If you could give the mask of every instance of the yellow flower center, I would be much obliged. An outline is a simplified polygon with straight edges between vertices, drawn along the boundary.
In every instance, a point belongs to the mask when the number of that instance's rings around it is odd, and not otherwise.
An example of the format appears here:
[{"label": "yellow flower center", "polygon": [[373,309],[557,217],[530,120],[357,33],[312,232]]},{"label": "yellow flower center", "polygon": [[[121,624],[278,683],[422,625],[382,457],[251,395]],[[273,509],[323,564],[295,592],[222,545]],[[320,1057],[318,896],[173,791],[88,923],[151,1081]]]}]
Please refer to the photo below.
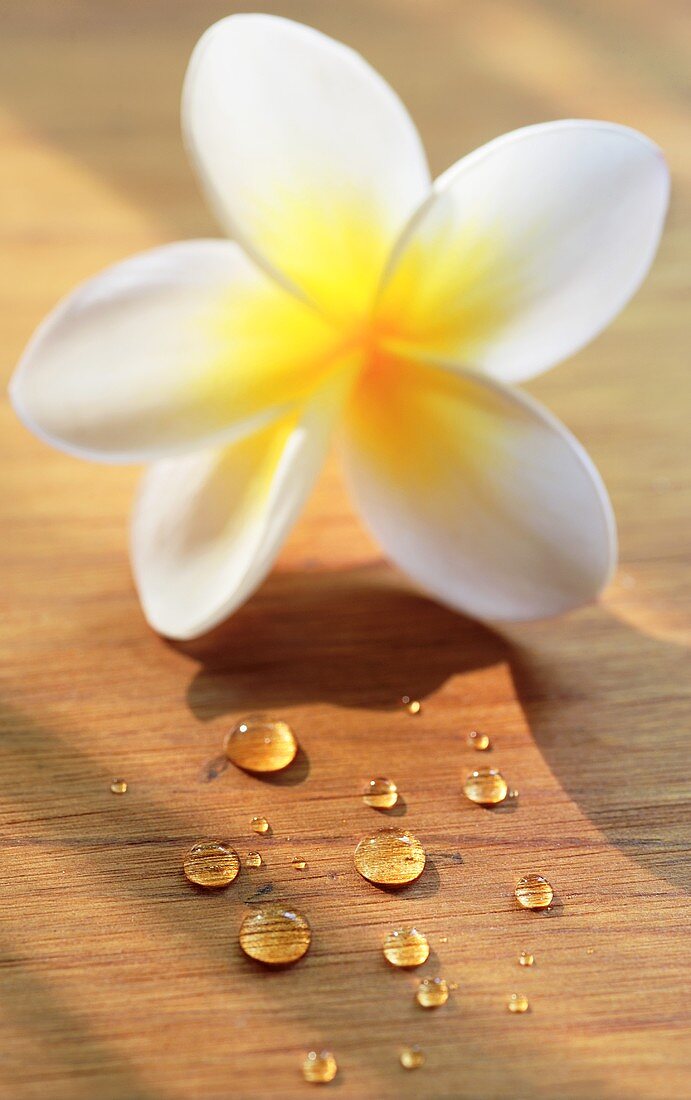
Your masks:
[{"label": "yellow flower center", "polygon": [[231,289],[201,320],[211,346],[210,366],[200,371],[194,385],[204,386],[210,400],[227,403],[229,418],[233,421],[302,402],[347,357],[359,352],[361,383],[399,357],[428,361],[472,362],[472,352],[504,321],[512,297],[510,271],[497,240],[474,234],[470,225],[463,231],[437,224],[433,232],[419,232],[394,260],[381,285],[391,246],[376,217],[355,206],[347,218],[336,205],[330,231],[317,230],[309,217],[309,204],[300,204],[286,229],[283,250],[292,258],[283,271],[305,295],[302,300],[262,277],[250,285]]}]

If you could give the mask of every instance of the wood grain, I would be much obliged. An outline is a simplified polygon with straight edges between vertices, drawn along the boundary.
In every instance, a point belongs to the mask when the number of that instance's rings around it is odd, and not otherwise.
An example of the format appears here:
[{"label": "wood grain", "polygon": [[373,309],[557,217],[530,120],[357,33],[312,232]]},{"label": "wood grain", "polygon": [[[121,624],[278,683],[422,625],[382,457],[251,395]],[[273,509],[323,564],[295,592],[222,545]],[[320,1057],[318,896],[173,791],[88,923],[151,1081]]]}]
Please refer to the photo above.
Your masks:
[{"label": "wood grain", "polygon": [[[493,631],[451,614],[411,591],[357,526],[332,463],[268,583],[233,620],[199,644],[168,646],[145,627],[133,592],[126,558],[126,517],[136,472],[82,464],[41,446],[2,405],[2,811],[0,1094],[11,1099],[191,1100],[197,1097],[299,1097],[309,1092],[298,1071],[305,1049],[329,1046],[341,1065],[332,1089],[338,1097],[661,1098],[689,1095],[689,586],[688,334],[685,294],[690,244],[691,149],[686,98],[688,7],[637,0],[455,3],[448,0],[294,1],[266,7],[315,24],[360,48],[399,90],[423,132],[436,171],[481,142],[517,125],[567,115],[607,117],[644,129],[667,150],[674,174],[674,201],[659,262],[635,301],[601,340],[530,387],[581,437],[602,470],[618,513],[622,565],[602,604],[556,621]],[[6,376],[34,325],[62,292],[106,263],[160,241],[215,232],[182,154],[176,106],[187,56],[201,29],[236,5],[212,1],[11,0],[5,6],[0,83],[3,365]],[[394,820],[421,837],[430,861],[421,879],[397,894],[379,891],[356,875],[351,855],[359,837],[387,819],[362,804],[359,790],[377,773],[395,777],[404,796]],[[263,897],[293,903],[309,914],[315,934],[309,955],[293,969],[267,974],[239,953],[236,931],[244,914]],[[235,717],[256,709],[271,711],[293,723],[303,748],[297,767],[271,782],[249,777],[219,761],[223,735]],[[180,874],[181,852],[200,836],[226,837],[243,853],[260,847],[266,866],[212,897],[194,890]],[[459,983],[445,1008],[426,1014],[412,1001],[416,977],[387,968],[380,951],[386,930],[411,921],[428,932],[434,952],[421,973]],[[492,735],[490,759],[520,791],[519,800],[491,811],[463,802],[459,782],[480,756],[464,746],[465,733],[477,725]],[[515,880],[530,870],[548,875],[558,899],[549,915],[519,911],[512,897]],[[425,1068],[408,1074],[397,1064],[399,1046],[411,1041],[427,1051]],[[511,991],[528,993],[532,1010],[519,1018],[504,1008]],[[253,813],[267,814],[273,833],[258,839],[248,828]],[[422,700],[422,713],[412,718],[397,703],[404,692]],[[114,774],[131,784],[124,797],[109,793]],[[532,971],[516,964],[522,948],[536,953]],[[289,865],[296,853],[309,862],[302,874]]]}]

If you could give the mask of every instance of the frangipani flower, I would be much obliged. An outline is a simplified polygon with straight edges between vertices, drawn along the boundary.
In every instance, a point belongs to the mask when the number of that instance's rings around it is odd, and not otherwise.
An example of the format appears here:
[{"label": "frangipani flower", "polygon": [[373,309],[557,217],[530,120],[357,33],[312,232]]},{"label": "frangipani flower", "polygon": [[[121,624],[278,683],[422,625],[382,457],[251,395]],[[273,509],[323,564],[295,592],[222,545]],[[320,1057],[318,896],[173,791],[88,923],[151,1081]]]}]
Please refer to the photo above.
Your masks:
[{"label": "frangipani flower", "polygon": [[15,409],[34,432],[70,453],[111,462],[151,462],[134,507],[131,559],[146,618],[160,633],[177,638],[196,637],[232,613],[266,577],[315,480],[337,423],[353,495],[366,522],[394,562],[442,603],[483,619],[522,619],[555,614],[594,598],[612,574],[616,532],[606,490],[585,451],[551,414],[510,385],[532,377],[580,349],[612,319],[640,285],[656,251],[668,199],[668,173],[658,148],[631,128],[576,119],[531,126],[500,138],[459,161],[432,184],[418,133],[396,94],[357,54],[313,30],[280,18],[238,14],[211,26],[194,50],[183,93],[183,127],[192,157],[219,218],[235,241],[197,240],[160,247],[110,268],[77,289],[45,320],[29,344],[11,386]]}]

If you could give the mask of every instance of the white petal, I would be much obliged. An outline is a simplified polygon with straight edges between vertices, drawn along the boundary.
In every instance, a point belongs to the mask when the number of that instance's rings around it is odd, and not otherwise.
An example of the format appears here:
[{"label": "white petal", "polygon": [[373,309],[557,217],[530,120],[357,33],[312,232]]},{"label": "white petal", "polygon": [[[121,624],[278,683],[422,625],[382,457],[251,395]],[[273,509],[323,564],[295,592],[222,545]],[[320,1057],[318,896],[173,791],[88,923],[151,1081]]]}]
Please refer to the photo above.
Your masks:
[{"label": "white petal", "polygon": [[478,618],[511,620],[537,618],[558,613],[594,599],[609,578],[614,565],[616,539],[610,504],[600,478],[584,450],[568,431],[536,402],[492,379],[399,360],[379,363],[357,389],[350,412],[346,456],[355,499],[370,529],[396,564],[441,602]]},{"label": "white petal", "polygon": [[281,18],[243,13],[222,20],[204,33],[191,58],[183,96],[183,124],[191,154],[222,223],[258,261],[334,315],[368,306],[391,247],[408,217],[430,190],[429,173],[416,129],[402,104],[384,80],[356,53],[311,28]]},{"label": "white petal", "polygon": [[434,195],[412,220],[395,251],[380,304],[387,326],[425,355],[443,361],[448,357],[507,381],[527,379],[575,352],[600,332],[622,308],[644,279],[657,249],[668,202],[669,176],[661,151],[643,135],[628,128],[604,122],[569,120],[528,127],[497,139],[457,163],[434,184]]},{"label": "white petal", "polygon": [[132,520],[131,552],[134,575],[147,621],[159,632],[171,638],[188,639],[208,631],[238,608],[264,580],[313,485],[325,457],[335,416],[341,409],[345,390],[352,377],[347,364],[298,412],[230,446],[155,464],[143,477]]},{"label": "white petal", "polygon": [[310,309],[272,282],[236,245],[226,241],[200,240],[166,245],[119,263],[83,284],[55,308],[35,333],[13,378],[10,394],[17,413],[32,431],[55,445],[79,456],[114,462],[146,461],[235,438],[271,419],[312,388],[341,338]]}]

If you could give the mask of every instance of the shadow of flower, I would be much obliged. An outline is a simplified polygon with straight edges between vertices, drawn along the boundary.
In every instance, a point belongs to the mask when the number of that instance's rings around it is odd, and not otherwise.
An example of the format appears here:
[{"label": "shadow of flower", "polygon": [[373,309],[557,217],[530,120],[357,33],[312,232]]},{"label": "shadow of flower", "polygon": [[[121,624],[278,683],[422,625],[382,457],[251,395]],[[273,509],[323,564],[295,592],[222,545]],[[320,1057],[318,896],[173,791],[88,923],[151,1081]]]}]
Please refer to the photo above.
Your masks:
[{"label": "shadow of flower", "polygon": [[376,565],[339,572],[278,573],[270,577],[259,593],[230,620],[201,640],[174,645],[201,663],[188,689],[188,703],[195,716],[204,721],[242,709],[267,710],[316,701],[348,707],[391,709],[400,707],[403,694],[424,700],[451,676],[505,660],[508,650],[502,639],[488,628],[447,610],[423,596],[400,587],[397,576],[386,566]]}]

